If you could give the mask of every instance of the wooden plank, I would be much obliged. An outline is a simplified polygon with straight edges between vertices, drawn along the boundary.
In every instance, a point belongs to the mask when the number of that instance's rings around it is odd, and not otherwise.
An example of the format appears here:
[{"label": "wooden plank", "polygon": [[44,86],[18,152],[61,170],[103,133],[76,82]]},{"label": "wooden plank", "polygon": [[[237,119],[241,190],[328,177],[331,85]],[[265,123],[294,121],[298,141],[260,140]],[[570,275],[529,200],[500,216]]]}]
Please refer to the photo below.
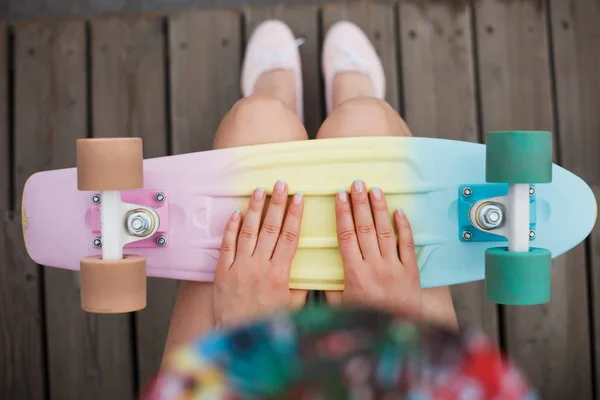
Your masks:
[{"label": "wooden plank", "polygon": [[[92,38],[93,82],[93,131],[95,137],[142,137],[144,145],[144,158],[168,155],[166,112],[166,102],[165,41],[163,29],[163,19],[159,17],[137,17],[124,17],[96,18],[91,21]],[[138,384],[142,385],[158,371],[177,290],[177,281],[157,278],[147,278],[147,307],[136,314],[136,338],[139,379]]]},{"label": "wooden plank", "polygon": [[339,20],[348,20],[358,25],[366,34],[375,48],[382,62],[386,79],[386,100],[395,110],[399,111],[399,93],[396,42],[395,13],[392,3],[382,4],[365,1],[334,4],[328,4],[323,7],[323,36],[329,27]]},{"label": "wooden plank", "polygon": [[[48,18],[70,18],[109,15],[137,14],[150,12],[169,13],[178,12],[186,10],[210,10],[239,8],[250,5],[275,5],[280,4],[282,0],[253,0],[249,1],[237,0],[131,0],[125,1],[121,0],[5,0],[0,3],[0,19],[13,20],[17,19]],[[327,0],[286,0],[286,5],[305,5],[309,4],[318,5],[325,4]]]},{"label": "wooden plank", "polygon": [[262,22],[268,19],[278,19],[289,25],[296,37],[304,38],[305,42],[300,46],[299,50],[301,55],[304,93],[304,124],[310,138],[314,138],[323,120],[323,103],[322,99],[319,32],[318,7],[312,5],[302,6],[290,6],[281,4],[273,7],[251,7],[245,9],[246,25],[246,37],[249,38],[254,29]]},{"label": "wooden plank", "polygon": [[[551,5],[551,25],[554,48],[554,60],[557,100],[558,121],[561,164],[581,177],[594,188],[597,200],[600,196],[600,160],[598,156],[600,149],[600,116],[597,112],[600,108],[600,59],[596,56],[600,45],[600,5],[597,1],[587,0],[556,1],[552,0]],[[598,224],[596,224],[591,240],[589,253],[592,265],[588,265],[592,300],[590,314],[592,318],[595,368],[593,377],[596,397],[600,392],[600,371],[597,364],[600,358],[600,274],[597,270],[600,266],[600,233]],[[572,387],[588,384],[586,375],[582,380],[570,380],[568,384]],[[579,296],[580,301],[585,300]]]},{"label": "wooden plank", "polygon": [[[81,21],[65,21],[24,24],[16,29],[16,64],[17,78],[15,92],[16,97],[15,142],[16,182],[17,196],[21,195],[24,181],[34,172],[47,169],[75,166],[75,140],[87,134],[85,22]],[[47,268],[45,274],[46,327],[48,348],[49,392],[53,398],[78,398],[89,397],[91,393],[99,398],[130,398],[134,395],[131,379],[122,379],[131,374],[129,331],[126,318],[88,314],[81,311],[78,274],[69,271]]]},{"label": "wooden plank", "polygon": [[5,22],[0,21],[0,212],[8,209],[10,204],[11,189],[10,171],[9,124],[9,99],[8,66],[8,28]]},{"label": "wooden plank", "polygon": [[[9,211],[11,200],[9,142],[9,84],[8,79],[9,57],[7,25],[0,21],[0,392],[3,398],[36,399],[44,397],[46,390],[44,358],[42,305],[40,293],[41,282],[38,267],[27,257],[22,238],[21,219],[18,212]],[[27,78],[24,74],[17,74],[17,87],[22,88]],[[22,64],[22,56],[17,61],[17,66]]]},{"label": "wooden plank", "polygon": [[[500,129],[521,129],[554,130],[549,52],[546,2],[536,1],[513,1],[483,0],[476,3],[483,124],[485,131]],[[552,301],[547,305],[524,307],[504,307],[504,331],[506,348],[509,353],[524,370],[541,393],[542,398],[553,399],[576,398],[591,398],[591,371],[585,255],[583,246],[580,246],[554,261],[552,275]]]},{"label": "wooden plank", "polygon": [[171,106],[172,138],[173,152],[177,154],[211,149],[213,138],[222,119],[240,97],[241,33],[240,13],[233,11],[216,11],[214,12],[192,12],[170,16],[169,31]]},{"label": "wooden plank", "polygon": [[[403,89],[404,107],[406,121],[415,136],[435,137],[474,142],[479,141],[475,84],[471,21],[472,11],[469,1],[456,1],[451,4],[442,2],[407,2],[399,4],[400,36],[402,53]],[[492,338],[497,341],[498,337],[497,311],[495,305],[486,301],[483,281],[452,286],[451,291],[460,327],[482,329]]]}]

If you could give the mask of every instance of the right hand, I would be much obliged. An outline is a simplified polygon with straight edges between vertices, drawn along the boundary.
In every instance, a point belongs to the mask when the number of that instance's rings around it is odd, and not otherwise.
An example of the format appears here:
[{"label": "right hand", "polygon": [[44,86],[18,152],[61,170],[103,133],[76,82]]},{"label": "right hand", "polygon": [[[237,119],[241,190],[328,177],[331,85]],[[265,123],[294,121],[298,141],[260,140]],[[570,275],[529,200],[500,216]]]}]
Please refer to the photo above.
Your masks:
[{"label": "right hand", "polygon": [[375,187],[369,194],[363,181],[358,180],[353,183],[350,196],[344,191],[340,191],[336,197],[336,211],[338,244],[344,267],[344,290],[340,292],[326,292],[329,305],[353,305],[373,307],[398,314],[413,315],[419,312],[421,299],[420,279],[414,244],[414,240],[410,224],[404,213],[400,210],[394,211],[394,218],[398,231],[397,243],[386,200],[380,188]]}]

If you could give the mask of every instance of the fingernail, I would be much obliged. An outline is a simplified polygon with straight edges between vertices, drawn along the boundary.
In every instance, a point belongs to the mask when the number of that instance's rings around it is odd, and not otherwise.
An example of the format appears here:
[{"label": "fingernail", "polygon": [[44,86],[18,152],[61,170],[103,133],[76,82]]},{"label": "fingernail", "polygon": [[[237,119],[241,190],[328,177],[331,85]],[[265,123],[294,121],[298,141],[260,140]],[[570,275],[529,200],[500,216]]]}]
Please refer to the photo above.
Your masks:
[{"label": "fingernail", "polygon": [[364,184],[362,180],[360,179],[356,179],[353,185],[355,192],[360,193],[362,193],[363,192]]},{"label": "fingernail", "polygon": [[257,187],[254,193],[254,198],[257,200],[262,200],[264,196],[265,192],[263,188],[259,187]]},{"label": "fingernail", "polygon": [[237,209],[234,209],[232,216],[232,220],[234,220],[234,221],[239,219],[240,215],[240,210],[236,208]]},{"label": "fingernail", "polygon": [[382,193],[381,189],[377,186],[374,186],[372,189],[372,191],[373,195],[376,200],[381,200],[382,198]]},{"label": "fingernail", "polygon": [[285,189],[285,182],[281,180],[277,180],[276,184],[275,185],[275,190],[280,193],[283,193]]},{"label": "fingernail", "polygon": [[294,194],[293,199],[292,199],[294,204],[300,204],[302,200],[303,196],[304,195],[300,192],[298,192]]},{"label": "fingernail", "polygon": [[405,214],[403,210],[401,209],[397,209],[398,216],[401,218],[404,218],[405,216]]},{"label": "fingernail", "polygon": [[346,202],[347,200],[347,193],[346,191],[342,189],[343,190],[339,190],[337,196],[340,202]]}]

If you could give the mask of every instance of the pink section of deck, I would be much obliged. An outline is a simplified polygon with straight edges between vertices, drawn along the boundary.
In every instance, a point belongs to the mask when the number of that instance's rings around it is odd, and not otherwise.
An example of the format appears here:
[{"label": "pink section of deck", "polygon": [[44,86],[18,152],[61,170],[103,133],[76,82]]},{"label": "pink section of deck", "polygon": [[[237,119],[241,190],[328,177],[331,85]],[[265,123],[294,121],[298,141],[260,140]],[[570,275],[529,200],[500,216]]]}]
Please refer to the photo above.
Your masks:
[{"label": "pink section of deck", "polygon": [[[226,167],[228,150],[203,153],[203,157],[196,157],[192,155],[144,160],[144,190],[152,191],[139,193],[123,192],[123,201],[133,201],[143,196],[143,203],[152,203],[151,193],[160,191],[166,194],[169,203],[158,209],[160,214],[166,217],[167,226],[162,225],[160,231],[168,230],[168,243],[163,249],[152,244],[144,246],[141,242],[126,248],[125,252],[145,256],[147,260],[147,271],[149,276],[206,281],[212,281],[219,252],[221,233],[234,205],[226,198],[216,202],[214,194],[227,185]],[[38,264],[73,270],[78,268],[80,259],[89,255],[101,254],[101,249],[94,247],[93,242],[98,225],[97,206],[93,205],[91,199],[94,192],[80,192],[76,186],[76,168],[44,172],[33,175],[26,184],[23,199],[24,221],[24,236],[29,254]]]}]

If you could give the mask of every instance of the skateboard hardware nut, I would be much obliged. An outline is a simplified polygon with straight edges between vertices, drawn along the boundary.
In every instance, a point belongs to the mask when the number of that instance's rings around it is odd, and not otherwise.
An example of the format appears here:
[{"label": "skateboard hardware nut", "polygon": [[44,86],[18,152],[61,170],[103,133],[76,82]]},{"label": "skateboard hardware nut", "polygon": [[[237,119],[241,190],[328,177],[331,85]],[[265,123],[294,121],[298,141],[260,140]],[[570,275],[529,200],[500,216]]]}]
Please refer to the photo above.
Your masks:
[{"label": "skateboard hardware nut", "polygon": [[466,230],[464,232],[463,230],[462,236],[464,240],[468,240],[467,241],[472,239],[472,233],[470,231]]},{"label": "skateboard hardware nut", "polygon": [[102,242],[100,237],[95,237],[93,241],[93,243],[94,247],[98,248],[102,247]]},{"label": "skateboard hardware nut", "polygon": [[146,210],[138,209],[130,212],[127,219],[127,228],[129,233],[134,236],[140,237],[144,237],[149,235],[152,231],[154,227],[154,219],[150,213]]},{"label": "skateboard hardware nut", "polygon": [[472,189],[468,187],[466,187],[462,189],[462,192],[463,196],[467,197],[471,196],[472,192]]},{"label": "skateboard hardware nut", "polygon": [[529,193],[531,197],[532,196],[535,195],[536,191],[534,187],[531,186],[529,189]]},{"label": "skateboard hardware nut", "polygon": [[162,247],[166,245],[167,244],[167,240],[165,236],[159,236],[156,241],[157,245]]},{"label": "skateboard hardware nut", "polygon": [[157,202],[162,203],[166,200],[166,197],[164,193],[160,192],[156,194],[155,199]]},{"label": "skateboard hardware nut", "polygon": [[503,224],[504,220],[504,212],[501,206],[495,203],[486,202],[477,208],[476,218],[478,226],[485,230],[491,230],[497,228]]},{"label": "skateboard hardware nut", "polygon": [[530,240],[532,240],[536,237],[536,233],[535,230],[530,230],[529,232],[529,236]]},{"label": "skateboard hardware nut", "polygon": [[101,198],[99,194],[94,194],[92,197],[92,202],[95,204],[100,204],[101,200]]}]

